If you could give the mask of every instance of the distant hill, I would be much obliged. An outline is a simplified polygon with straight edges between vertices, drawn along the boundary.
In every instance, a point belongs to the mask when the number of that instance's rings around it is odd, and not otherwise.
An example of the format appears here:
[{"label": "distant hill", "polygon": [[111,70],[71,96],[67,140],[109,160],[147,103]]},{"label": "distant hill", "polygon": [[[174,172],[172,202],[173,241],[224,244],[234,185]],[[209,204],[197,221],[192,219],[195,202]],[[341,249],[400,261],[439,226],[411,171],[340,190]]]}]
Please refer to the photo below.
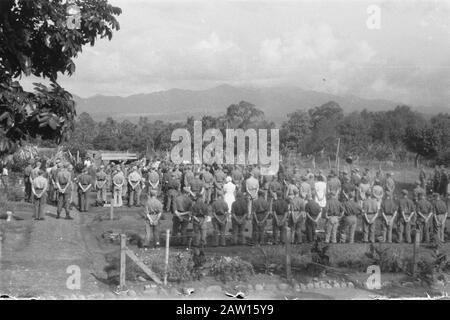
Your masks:
[{"label": "distant hill", "polygon": [[[174,89],[146,94],[137,94],[126,97],[97,95],[87,98],[74,97],[77,103],[77,113],[87,112],[96,120],[102,120],[109,116],[119,120],[128,119],[135,122],[140,116],[147,116],[149,120],[182,121],[188,116],[199,117],[204,114],[217,115],[224,113],[229,105],[244,100],[254,104],[264,111],[267,119],[280,123],[285,120],[287,114],[298,109],[308,109],[315,106],[319,106],[329,101],[335,101],[347,112],[366,109],[373,111],[379,111],[392,109],[402,103],[385,100],[372,100],[350,95],[341,96],[320,92],[305,90],[295,87],[251,88],[235,87],[227,85],[221,85],[210,89],[197,91],[189,90]],[[423,113],[423,108],[416,108]]]}]

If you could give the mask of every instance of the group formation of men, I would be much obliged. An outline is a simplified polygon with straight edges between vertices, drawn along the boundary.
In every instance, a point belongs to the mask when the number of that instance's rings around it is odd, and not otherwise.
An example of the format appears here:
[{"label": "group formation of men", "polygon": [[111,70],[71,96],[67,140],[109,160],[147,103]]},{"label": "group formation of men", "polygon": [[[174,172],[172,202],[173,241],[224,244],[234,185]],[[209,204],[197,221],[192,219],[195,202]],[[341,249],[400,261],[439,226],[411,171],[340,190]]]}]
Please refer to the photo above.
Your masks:
[{"label": "group formation of men", "polygon": [[[397,242],[411,242],[414,229],[420,241],[444,241],[445,224],[448,213],[449,180],[444,168],[436,168],[433,176],[428,177],[422,167],[414,191],[398,190],[392,172],[384,173],[380,170],[374,173],[367,168],[361,172],[356,166],[336,173],[332,169],[327,176],[320,170],[280,167],[279,173],[272,175],[262,175],[259,166],[237,166],[176,164],[158,161],[148,162],[144,160],[129,164],[110,164],[97,166],[89,161],[77,176],[72,165],[57,160],[43,169],[41,163],[30,164],[24,171],[26,198],[35,202],[35,219],[43,219],[43,207],[47,200],[57,204],[57,218],[65,208],[66,219],[70,219],[70,207],[77,197],[79,211],[89,211],[89,191],[97,192],[96,204],[102,206],[107,202],[107,193],[111,191],[111,205],[122,206],[124,197],[128,200],[128,206],[143,206],[143,212],[146,219],[146,232],[145,245],[159,245],[159,226],[163,211],[172,213],[173,234],[183,245],[187,245],[190,238],[187,231],[191,222],[193,231],[193,246],[206,246],[207,222],[211,221],[213,228],[213,246],[226,246],[226,233],[231,223],[232,230],[232,244],[245,244],[244,231],[252,227],[252,244],[285,243],[287,227],[292,231],[291,239],[292,243],[316,242],[318,226],[324,224],[325,234],[324,241],[334,243],[354,242],[357,225],[361,224],[363,232],[363,242],[392,242],[394,229]],[[270,220],[272,236],[267,240],[266,227]],[[231,198],[226,184],[234,184]],[[382,235],[376,237],[380,230]]]}]

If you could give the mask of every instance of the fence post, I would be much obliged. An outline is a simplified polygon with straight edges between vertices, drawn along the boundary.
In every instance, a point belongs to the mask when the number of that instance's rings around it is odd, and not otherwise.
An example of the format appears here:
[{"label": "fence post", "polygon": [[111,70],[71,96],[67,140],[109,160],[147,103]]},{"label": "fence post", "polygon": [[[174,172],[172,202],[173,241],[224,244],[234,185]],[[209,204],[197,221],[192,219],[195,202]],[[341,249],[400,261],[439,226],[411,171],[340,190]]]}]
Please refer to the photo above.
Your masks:
[{"label": "fence post", "polygon": [[114,209],[115,203],[114,194],[111,200],[110,207],[110,220],[113,220],[114,218]]},{"label": "fence post", "polygon": [[418,233],[416,229],[415,236],[415,238],[413,244],[413,255],[412,276],[415,276],[416,272],[416,263],[417,247],[419,243],[419,231]]},{"label": "fence post", "polygon": [[168,270],[169,256],[170,235],[170,229],[167,229],[166,231],[165,256],[165,262],[164,281],[164,285],[167,285]]},{"label": "fence post", "polygon": [[291,230],[287,225],[286,228],[286,237],[285,241],[286,257],[286,276],[288,281],[291,281],[292,279],[291,260]]},{"label": "fence post", "polygon": [[121,289],[125,288],[126,282],[126,235],[121,233],[120,238],[120,276],[119,285],[120,289]]}]

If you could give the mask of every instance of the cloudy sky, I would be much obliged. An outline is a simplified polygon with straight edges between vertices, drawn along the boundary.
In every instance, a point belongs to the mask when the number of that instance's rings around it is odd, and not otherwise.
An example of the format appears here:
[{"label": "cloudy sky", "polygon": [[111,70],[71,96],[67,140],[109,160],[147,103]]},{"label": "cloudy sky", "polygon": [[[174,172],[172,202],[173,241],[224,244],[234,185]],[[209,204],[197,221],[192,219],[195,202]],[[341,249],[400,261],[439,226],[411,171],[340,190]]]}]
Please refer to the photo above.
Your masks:
[{"label": "cloudy sky", "polygon": [[[239,86],[267,87],[272,86],[298,86],[302,88],[338,94],[351,94],[369,98],[382,98],[417,105],[450,107],[450,0],[434,1],[283,1],[195,1],[109,0],[112,4],[121,7],[124,12],[118,18],[122,29],[113,36],[112,41],[102,40],[93,47],[87,47],[76,61],[76,74],[70,78],[61,78],[62,85],[74,93],[83,97],[99,94],[124,96],[139,93],[146,93],[174,88],[205,89],[224,83]],[[366,25],[371,14],[367,11],[370,4],[380,7],[380,29],[371,29]]]}]

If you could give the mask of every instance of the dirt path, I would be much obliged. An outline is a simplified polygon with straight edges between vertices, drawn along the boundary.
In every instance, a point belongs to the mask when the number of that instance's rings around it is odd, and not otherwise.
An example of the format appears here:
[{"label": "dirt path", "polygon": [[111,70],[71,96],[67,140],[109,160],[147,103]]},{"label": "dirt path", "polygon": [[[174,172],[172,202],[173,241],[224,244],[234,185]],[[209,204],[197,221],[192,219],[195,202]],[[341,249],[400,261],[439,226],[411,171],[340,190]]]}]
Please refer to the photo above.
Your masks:
[{"label": "dirt path", "polygon": [[83,227],[84,213],[73,210],[71,214],[75,220],[56,219],[56,208],[48,206],[45,221],[23,221],[3,222],[3,227],[6,232],[3,254],[1,261],[1,272],[0,293],[26,297],[53,294],[74,294],[73,290],[68,289],[66,283],[71,274],[67,272],[68,266],[78,266],[81,273],[81,288],[76,292],[87,294],[109,289],[99,284],[94,275],[102,278],[103,256],[95,251],[91,243],[87,244],[82,231]]}]

